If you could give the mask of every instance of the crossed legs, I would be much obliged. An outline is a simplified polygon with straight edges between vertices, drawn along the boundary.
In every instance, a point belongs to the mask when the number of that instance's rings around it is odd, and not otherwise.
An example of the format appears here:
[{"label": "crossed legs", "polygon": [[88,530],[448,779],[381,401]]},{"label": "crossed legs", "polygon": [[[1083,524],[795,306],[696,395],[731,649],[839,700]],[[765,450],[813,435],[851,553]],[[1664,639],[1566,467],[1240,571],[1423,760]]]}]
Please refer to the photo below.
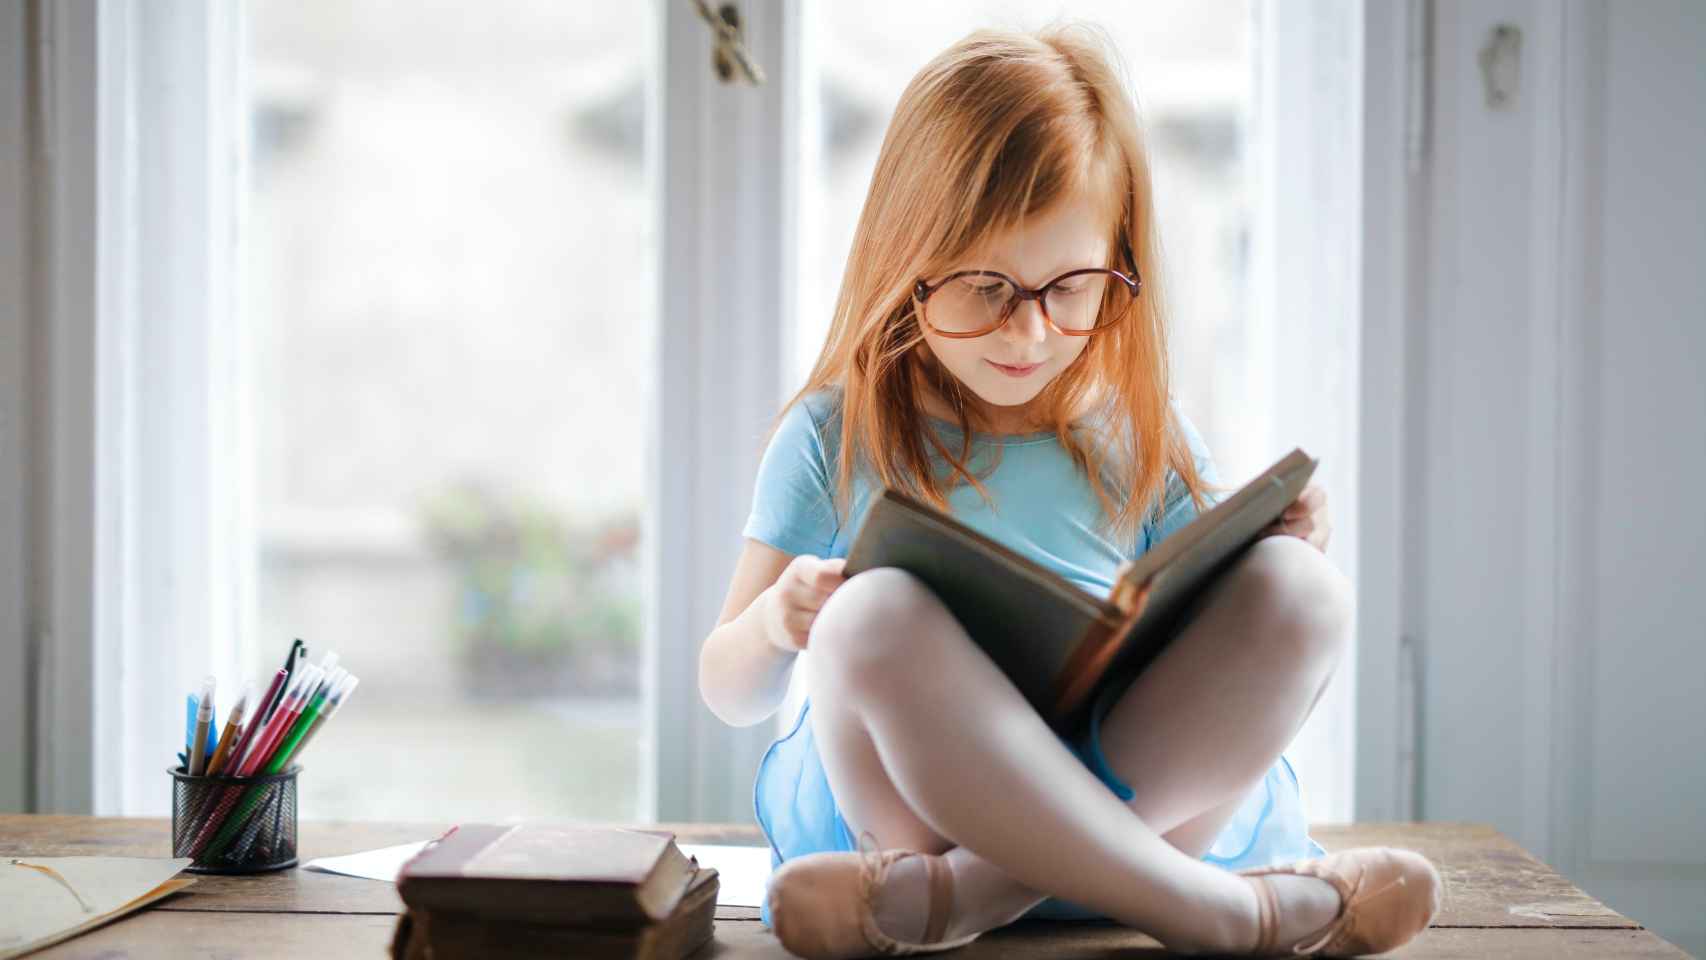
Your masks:
[{"label": "crossed legs", "polygon": [[[1111,709],[1102,726],[1102,745],[1111,765],[1136,791],[1128,806],[1074,757],[927,588],[900,570],[876,570],[851,579],[832,595],[813,626],[812,722],[830,785],[854,833],[870,829],[881,845],[946,854],[957,881],[950,937],[1010,922],[1048,895],[1074,901],[1154,936],[1175,949],[1245,949],[1256,941],[1257,905],[1247,881],[1200,859],[1222,826],[1300,727],[1332,674],[1353,622],[1349,582],[1313,547],[1294,537],[1260,539],[1220,580],[1179,635]],[[1316,901],[1317,920],[1303,932],[1332,919],[1338,896]]]}]

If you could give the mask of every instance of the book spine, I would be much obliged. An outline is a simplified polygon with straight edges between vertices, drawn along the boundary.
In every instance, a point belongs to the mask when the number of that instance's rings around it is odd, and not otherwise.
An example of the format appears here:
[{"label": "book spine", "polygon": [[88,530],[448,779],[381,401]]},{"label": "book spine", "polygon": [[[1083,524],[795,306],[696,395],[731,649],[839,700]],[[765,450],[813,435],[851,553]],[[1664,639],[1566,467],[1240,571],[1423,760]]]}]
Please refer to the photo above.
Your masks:
[{"label": "book spine", "polygon": [[1119,623],[1113,624],[1100,620],[1094,621],[1081,639],[1057,677],[1052,708],[1045,718],[1057,729],[1072,727],[1120,651],[1122,644],[1144,612],[1153,579],[1141,587],[1133,600],[1131,612]]}]

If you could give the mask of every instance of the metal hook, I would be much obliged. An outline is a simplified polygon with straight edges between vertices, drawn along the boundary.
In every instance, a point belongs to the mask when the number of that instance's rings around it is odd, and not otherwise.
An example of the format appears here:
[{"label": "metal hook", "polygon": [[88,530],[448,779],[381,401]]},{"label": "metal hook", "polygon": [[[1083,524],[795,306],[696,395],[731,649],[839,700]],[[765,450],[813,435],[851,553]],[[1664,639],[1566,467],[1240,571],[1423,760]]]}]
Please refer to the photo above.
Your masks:
[{"label": "metal hook", "polygon": [[1504,107],[1514,99],[1519,89],[1520,74],[1521,30],[1514,25],[1502,23],[1495,26],[1478,55],[1478,61],[1483,77],[1486,103],[1488,107],[1496,109]]},{"label": "metal hook", "polygon": [[743,33],[739,11],[735,3],[723,3],[714,14],[705,0],[692,0],[699,15],[711,28],[715,36],[712,57],[713,68],[720,81],[727,83],[732,82],[737,67],[749,84],[756,85],[763,83],[765,78],[762,68],[754,61],[744,45]]}]

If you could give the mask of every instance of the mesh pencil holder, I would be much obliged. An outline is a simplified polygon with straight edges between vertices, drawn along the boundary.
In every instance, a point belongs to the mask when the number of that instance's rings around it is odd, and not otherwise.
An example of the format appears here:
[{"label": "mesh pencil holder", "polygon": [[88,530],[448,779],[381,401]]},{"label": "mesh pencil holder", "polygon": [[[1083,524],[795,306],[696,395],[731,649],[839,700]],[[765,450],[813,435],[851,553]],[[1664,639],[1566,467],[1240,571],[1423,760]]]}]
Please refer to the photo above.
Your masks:
[{"label": "mesh pencil holder", "polygon": [[190,872],[217,874],[237,874],[283,869],[297,865],[297,775],[301,766],[293,765],[279,773],[238,778],[226,776],[192,776],[175,767],[168,770],[173,779],[172,832],[174,857],[191,857]]}]

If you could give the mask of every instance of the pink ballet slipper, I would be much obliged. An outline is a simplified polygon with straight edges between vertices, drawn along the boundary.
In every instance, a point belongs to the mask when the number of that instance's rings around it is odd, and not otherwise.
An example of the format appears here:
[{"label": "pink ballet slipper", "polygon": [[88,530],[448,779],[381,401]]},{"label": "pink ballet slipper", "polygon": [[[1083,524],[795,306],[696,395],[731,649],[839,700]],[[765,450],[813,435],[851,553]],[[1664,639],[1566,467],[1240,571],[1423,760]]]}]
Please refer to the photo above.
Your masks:
[{"label": "pink ballet slipper", "polygon": [[[1396,848],[1370,847],[1342,851],[1323,858],[1270,867],[1241,870],[1239,874],[1257,879],[1259,918],[1258,942],[1253,955],[1299,955],[1347,957],[1388,952],[1408,942],[1427,927],[1441,905],[1443,883],[1435,867],[1418,852]],[[1278,945],[1278,906],[1276,893],[1264,877],[1275,874],[1311,875],[1331,883],[1341,898],[1340,913],[1326,927],[1288,947]]]},{"label": "pink ballet slipper", "polygon": [[[809,960],[849,960],[860,957],[905,955],[943,951],[969,944],[979,933],[944,942],[953,900],[953,873],[943,857],[902,849],[880,850],[869,831],[861,833],[859,851],[816,853],[786,861],[772,876],[767,896],[773,931],[787,951]],[[884,933],[875,922],[872,900],[892,865],[905,857],[923,857],[928,877],[929,909],[923,943],[902,942]]]}]

